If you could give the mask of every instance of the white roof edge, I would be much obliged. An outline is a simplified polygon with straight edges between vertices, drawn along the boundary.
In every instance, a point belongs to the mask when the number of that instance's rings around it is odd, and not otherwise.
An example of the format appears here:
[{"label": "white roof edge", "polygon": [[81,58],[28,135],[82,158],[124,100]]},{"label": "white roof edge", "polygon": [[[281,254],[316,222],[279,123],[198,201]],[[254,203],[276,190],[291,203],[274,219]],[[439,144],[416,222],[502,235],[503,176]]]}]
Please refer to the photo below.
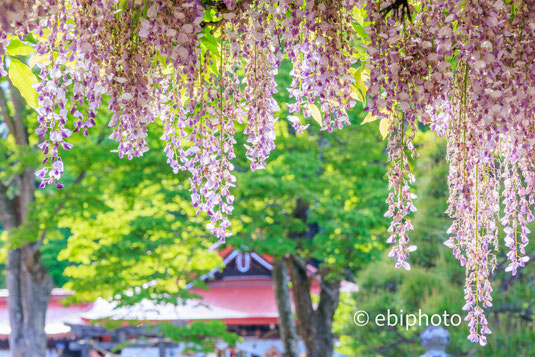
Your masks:
[{"label": "white roof edge", "polygon": [[271,271],[273,270],[273,266],[258,254],[252,251],[251,256],[256,260],[263,266],[267,269]]},{"label": "white roof edge", "polygon": [[[198,280],[204,281],[210,278],[213,278],[215,273],[221,268],[223,268],[242,251],[235,249],[224,259],[222,265],[212,269],[207,273],[201,276]],[[250,252],[252,258],[253,257],[256,261],[267,269],[271,271],[273,268],[271,264],[264,259],[258,254],[254,252]],[[188,289],[194,285],[189,283],[186,287]],[[212,247],[216,246],[216,242]]]}]

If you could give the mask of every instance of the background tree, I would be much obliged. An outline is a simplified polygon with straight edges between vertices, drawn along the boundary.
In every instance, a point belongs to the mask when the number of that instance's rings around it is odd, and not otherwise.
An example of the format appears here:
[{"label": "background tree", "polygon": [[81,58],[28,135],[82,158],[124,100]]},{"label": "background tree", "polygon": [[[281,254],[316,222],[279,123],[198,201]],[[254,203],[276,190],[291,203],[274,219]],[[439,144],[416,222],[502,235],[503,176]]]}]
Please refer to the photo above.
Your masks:
[{"label": "background tree", "polygon": [[[281,121],[277,123],[277,150],[273,152],[266,169],[251,173],[246,171],[246,162],[238,155],[235,164],[240,184],[234,191],[236,197],[232,236],[227,243],[275,256],[277,264],[284,263],[289,272],[299,332],[305,343],[308,356],[332,356],[334,343],[331,326],[338,303],[341,279],[351,279],[357,271],[373,260],[382,246],[380,236],[384,221],[384,183],[383,146],[378,135],[377,127],[357,125],[365,115],[361,107],[350,114],[354,125],[339,133],[328,135],[317,124],[313,124],[302,134],[297,137],[292,127]],[[277,78],[280,91],[278,102],[285,103],[287,93],[284,89],[289,79],[283,65],[281,73]],[[319,297],[311,296],[310,289],[313,279],[321,286]]]},{"label": "background tree", "polygon": [[38,163],[38,154],[33,150],[38,142],[33,132],[35,127],[33,119],[36,117],[27,108],[17,89],[7,79],[1,79],[0,84],[0,108],[2,116],[2,133],[0,141],[0,217],[3,229],[7,231],[6,235],[9,242],[6,266],[6,285],[10,292],[8,300],[11,330],[10,345],[14,356],[41,356],[46,346],[46,336],[44,332],[45,313],[53,283],[52,279],[41,259],[40,247],[47,233],[34,223],[31,210],[35,205],[35,191],[36,187],[34,170]]},{"label": "background tree", "polygon": [[[46,27],[43,33],[29,35],[25,43],[13,36],[1,38],[0,54],[2,55],[1,74],[5,75],[4,68],[9,70],[11,79],[16,78],[17,85],[30,105],[39,108],[37,117],[39,123],[37,131],[42,137],[39,147],[47,158],[42,163],[46,168],[37,172],[43,186],[54,182],[66,171],[65,182],[57,183],[57,188],[74,183],[78,184],[88,177],[88,168],[95,164],[88,161],[88,156],[80,158],[79,163],[85,165],[74,175],[67,173],[67,167],[57,152],[66,150],[64,157],[78,157],[68,151],[73,144],[78,145],[82,140],[72,137],[73,131],[87,132],[89,128],[101,123],[97,111],[102,100],[109,104],[112,114],[110,125],[116,126],[113,137],[123,143],[119,144],[120,156],[140,156],[147,148],[148,141],[144,127],[133,123],[140,117],[156,110],[149,98],[166,95],[166,104],[175,103],[172,108],[157,109],[165,123],[164,139],[168,141],[166,148],[169,162],[174,169],[178,168],[178,152],[180,151],[181,160],[186,156],[192,173],[201,173],[190,181],[195,194],[196,186],[203,198],[199,203],[203,211],[211,213],[212,222],[210,230],[223,237],[227,222],[222,211],[231,211],[231,199],[226,189],[233,185],[230,161],[233,158],[228,148],[233,144],[232,132],[235,118],[244,117],[241,106],[232,105],[231,99],[251,103],[253,97],[263,104],[248,112],[249,118],[261,116],[261,129],[258,124],[248,120],[247,124],[236,125],[249,134],[247,141],[252,149],[246,151],[251,162],[250,167],[260,167],[271,149],[271,142],[264,145],[258,131],[272,132],[273,117],[270,114],[277,106],[272,99],[274,81],[269,81],[269,76],[275,72],[275,62],[279,59],[267,51],[264,42],[257,42],[253,47],[247,38],[240,39],[243,46],[241,54],[245,61],[230,56],[233,44],[222,39],[218,40],[211,34],[227,21],[227,15],[233,4],[226,4],[226,11],[221,3],[207,5],[206,14],[200,8],[194,8],[192,14],[186,5],[186,22],[195,21],[193,32],[204,34],[199,47],[196,39],[183,47],[172,45],[174,54],[184,58],[183,48],[187,47],[199,56],[193,68],[195,86],[186,88],[191,78],[186,76],[184,82],[155,84],[141,73],[161,60],[169,65],[192,65],[189,57],[179,64],[175,55],[171,64],[152,52],[137,52],[143,47],[149,49],[150,46],[138,45],[149,40],[141,29],[142,17],[154,17],[154,8],[147,12],[144,6],[122,2],[116,5],[125,11],[114,12],[115,18],[106,17],[115,5],[106,3],[110,7],[95,9],[98,20],[109,21],[114,23],[110,26],[125,31],[121,36],[112,35],[112,38],[101,38],[104,44],[109,39],[115,48],[112,60],[96,66],[90,65],[83,70],[77,66],[85,62],[86,59],[63,56],[69,47],[74,55],[77,41],[69,36],[58,35],[70,31],[66,23],[54,21],[42,25]],[[311,113],[319,112],[319,107],[327,107],[330,114],[321,122],[324,129],[332,129],[347,124],[345,109],[349,109],[354,101],[350,84],[354,79],[348,75],[341,82],[339,76],[347,72],[354,60],[352,58],[337,57],[336,64],[341,68],[335,72],[322,70],[326,65],[319,66],[318,71],[329,77],[322,90],[319,86],[314,93],[298,95],[301,90],[296,83],[286,84],[291,87],[295,98],[299,99],[299,106],[307,106],[303,109],[305,116],[311,116]],[[56,217],[64,209],[75,209],[86,215],[90,206],[77,206],[82,201],[84,204],[94,203],[91,200],[95,200],[95,204],[100,204],[95,197],[101,191],[85,192],[81,184],[80,192],[73,191],[73,194],[43,192],[43,203],[38,204],[47,211],[42,217],[32,217],[32,230],[54,229],[59,220]],[[189,143],[182,148],[178,148],[177,119],[195,122],[202,127],[201,134],[197,135],[197,129],[189,130],[179,136],[188,136]],[[33,90],[30,84],[36,84],[37,80],[25,62],[25,58],[18,59],[15,57],[32,54],[37,47],[39,54],[31,57],[43,70],[39,73],[41,83]],[[11,34],[13,29],[11,26],[14,21],[11,17],[20,15],[12,11],[14,2],[3,4],[6,15],[2,15],[2,27]],[[250,28],[245,16],[233,29],[244,28],[238,32],[248,37],[251,31],[263,31],[268,29],[259,23],[254,23],[255,29]],[[98,146],[108,135],[102,135],[98,128],[88,141],[86,147]],[[217,181],[216,200],[208,196],[203,183]],[[203,166],[208,159],[211,162],[219,161],[220,166],[215,177]],[[168,20],[176,22],[172,25],[166,20],[164,22],[179,29],[174,33],[179,34],[183,27],[188,28],[179,15]],[[75,19],[90,19],[92,12],[86,7],[72,6],[85,13]],[[337,31],[350,31],[351,27],[344,22],[343,27],[333,22],[330,26]],[[186,116],[178,115],[186,99],[191,110]],[[337,35],[329,44],[340,41],[336,47],[352,39]],[[341,7],[329,16],[341,20],[340,12],[350,10]],[[104,58],[105,47],[92,54],[93,58]],[[235,86],[234,77],[237,68],[243,83]],[[99,96],[107,91],[102,86],[105,78],[117,78],[105,85],[108,91],[102,98]],[[84,274],[82,269],[68,268],[68,274]],[[244,2],[238,7],[240,11],[250,11],[252,8]],[[133,100],[134,86],[145,87]],[[130,88],[127,91],[119,88],[119,83],[130,82]],[[46,308],[47,299],[43,299],[40,309],[42,317]],[[304,126],[293,119],[295,130],[302,130]],[[305,68],[304,59],[298,59],[295,66]],[[118,67],[106,65],[116,61],[125,64]],[[311,106],[310,99],[317,99],[319,106]],[[94,256],[96,262],[106,255],[99,253]],[[63,14],[60,17],[67,16],[65,7],[57,8]],[[314,30],[307,30],[307,36],[317,36]],[[125,142],[137,136],[137,144]],[[267,32],[263,34],[264,39],[274,40]],[[128,61],[118,59],[124,54],[128,54]],[[58,194],[58,206],[51,205]],[[52,4],[36,4],[36,9]],[[44,317],[37,324],[42,330]],[[161,31],[154,32],[150,37],[161,35]],[[11,76],[17,67],[20,75]],[[18,46],[22,52],[13,52],[13,48]],[[47,68],[55,67],[54,75]],[[24,10],[32,11],[30,3]],[[108,29],[109,23],[99,23]],[[145,69],[136,66],[144,62]],[[297,11],[303,6],[288,9]],[[218,107],[219,111],[205,109]],[[41,341],[44,341],[44,334],[40,333]],[[285,51],[295,51],[286,46]],[[57,74],[64,73],[64,77],[57,77]],[[202,143],[209,143],[210,147],[205,147]],[[311,97],[305,102],[302,97]],[[61,224],[77,225],[74,222]],[[129,137],[123,142],[124,134]],[[215,215],[214,208],[220,207]],[[81,43],[77,43],[87,49],[89,48]],[[105,211],[105,205],[98,206]],[[40,55],[48,51],[50,55]],[[68,122],[75,126],[69,128]],[[74,261],[81,257],[75,255]],[[163,73],[173,69],[167,68]],[[334,310],[336,299],[333,299]],[[100,169],[111,166],[101,166]],[[69,230],[62,232],[70,234]]]},{"label": "background tree", "polygon": [[[102,298],[117,302],[119,306],[127,306],[146,300],[159,304],[185,304],[187,299],[199,297],[188,290],[187,285],[204,285],[197,279],[222,263],[216,251],[207,249],[213,244],[213,236],[205,227],[208,222],[205,217],[197,215],[190,203],[190,193],[187,188],[187,178],[183,175],[175,175],[162,159],[165,144],[159,139],[163,130],[161,126],[153,130],[148,139],[155,149],[146,153],[142,159],[124,162],[118,161],[110,150],[109,142],[96,152],[91,151],[92,169],[86,172],[84,184],[71,193],[67,192],[69,199],[65,207],[66,213],[57,219],[58,228],[69,231],[66,247],[60,252],[58,259],[67,263],[64,275],[68,280],[65,287],[75,292],[70,301],[91,301]],[[186,342],[192,351],[214,351],[215,342],[222,340],[231,345],[235,344],[237,336],[226,331],[226,327],[221,321],[209,321],[180,326],[169,324],[157,324],[163,334],[176,342]],[[87,153],[71,151],[69,160],[79,163]]]},{"label": "background tree", "polygon": [[[34,172],[40,161],[34,111],[27,107],[15,88],[4,78],[0,84],[1,113],[0,210],[3,231],[1,245],[7,253],[5,268],[11,320],[10,348],[14,356],[43,356],[46,344],[44,320],[52,286],[62,287],[68,280],[67,288],[73,288],[78,292],[71,300],[89,301],[97,297],[120,297],[122,304],[129,304],[144,298],[162,302],[191,297],[184,288],[185,281],[191,281],[221,263],[218,255],[207,250],[212,236],[206,231],[204,218],[196,216],[189,202],[189,193],[183,188],[187,178],[174,175],[162,159],[163,146],[156,129],[150,138],[156,147],[143,160],[124,162],[116,159],[104,130],[95,130],[90,137],[74,141],[81,150],[67,153],[71,161],[65,166],[66,190],[55,189],[35,190],[38,184]],[[194,347],[209,351],[215,338],[222,338],[231,343],[235,343],[235,336],[228,334],[223,324],[216,322],[172,329],[168,327],[161,330],[177,340],[197,343]],[[104,127],[110,115],[103,110],[94,119]],[[138,287],[134,296],[125,293]],[[57,260],[61,250],[64,260]],[[25,189],[29,198],[21,197]],[[155,283],[143,290],[148,282]]]},{"label": "background tree", "polygon": [[[378,235],[383,219],[380,213],[384,206],[382,147],[376,127],[355,125],[344,134],[330,137],[316,127],[309,128],[302,136],[297,137],[292,127],[280,120],[275,127],[278,133],[277,146],[282,149],[264,169],[251,173],[248,169],[249,162],[239,156],[233,161],[242,186],[230,192],[236,196],[236,213],[228,243],[240,247],[246,246],[259,252],[275,255],[275,274],[290,271],[300,333],[305,341],[308,355],[327,357],[333,351],[332,321],[337,305],[341,279],[352,277],[355,272],[373,259],[381,245]],[[78,293],[75,297],[91,299],[101,296],[118,299],[122,304],[131,304],[143,298],[170,303],[189,294],[184,289],[186,283],[191,281],[193,268],[218,266],[219,260],[205,251],[212,240],[203,226],[207,222],[203,216],[196,216],[188,204],[189,194],[185,187],[185,179],[157,163],[160,152],[151,149],[141,160],[111,163],[102,170],[87,172],[85,181],[91,188],[91,201],[86,199],[84,190],[69,202],[69,214],[60,219],[59,225],[70,232],[68,247],[59,256],[71,264],[64,273],[71,279],[67,285]],[[281,102],[288,99],[284,88],[289,82],[289,66],[285,64],[277,80],[280,94],[275,98]],[[316,297],[310,295],[311,278],[321,285],[321,296],[316,310]],[[294,318],[289,309],[278,308],[282,319],[291,324]],[[357,124],[365,114],[361,109],[352,114],[352,120]],[[150,144],[161,148],[156,140],[158,132],[149,135]],[[302,269],[308,265],[320,269],[312,275]],[[275,278],[277,288],[283,288],[287,281]],[[78,161],[74,150],[65,159]],[[237,136],[238,144],[246,143],[245,136]],[[355,182],[353,175],[361,176],[363,183]],[[134,294],[123,294],[133,286]],[[278,114],[284,115],[286,110],[284,106]]]},{"label": "background tree", "polygon": [[[412,268],[410,272],[394,269],[386,255],[380,260],[371,264],[358,275],[359,292],[344,298],[336,329],[343,337],[340,352],[350,355],[403,356],[421,355],[424,351],[419,342],[419,337],[425,326],[409,328],[408,332],[405,326],[377,326],[373,323],[360,327],[354,324],[352,316],[356,310],[366,310],[372,319],[379,313],[386,314],[387,308],[397,315],[402,309],[404,314],[410,313],[417,314],[419,309],[430,316],[435,313],[462,314],[462,286],[465,277],[463,269],[442,244],[447,238],[446,232],[451,222],[445,212],[447,204],[445,199],[448,195],[447,178],[448,167],[444,159],[445,143],[434,138],[430,132],[418,136],[415,141],[421,154],[416,162],[415,173],[419,178],[416,187],[419,196],[417,202],[419,209],[414,218],[415,229],[410,239],[419,247],[412,257]],[[495,271],[494,306],[490,309],[489,320],[494,332],[488,339],[488,345],[483,349],[475,348],[466,338],[469,329],[464,325],[446,327],[452,339],[447,352],[454,356],[470,355],[483,356],[528,355],[533,352],[532,340],[535,333],[533,328],[534,282],[534,267],[531,263],[514,278],[500,270]],[[503,251],[498,258],[500,266],[507,263]]]}]

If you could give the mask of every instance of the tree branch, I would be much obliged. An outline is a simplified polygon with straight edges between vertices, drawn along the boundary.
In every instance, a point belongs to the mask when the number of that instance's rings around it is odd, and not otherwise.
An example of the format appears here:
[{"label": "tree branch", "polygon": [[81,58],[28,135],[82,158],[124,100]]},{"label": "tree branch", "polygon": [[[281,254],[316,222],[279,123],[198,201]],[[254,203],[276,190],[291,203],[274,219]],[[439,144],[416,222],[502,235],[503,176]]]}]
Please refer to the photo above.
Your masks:
[{"label": "tree branch", "polygon": [[16,135],[15,126],[13,120],[9,114],[7,103],[4,91],[0,88],[0,107],[2,114],[3,120],[7,125],[9,131],[16,139]]},{"label": "tree branch", "polygon": [[[290,255],[289,259],[286,260],[290,273],[292,285],[292,289],[294,297],[294,302],[299,299],[300,303],[295,303],[296,310],[301,309],[301,314],[311,318],[314,311],[310,294],[310,280],[307,274],[306,265],[303,269],[303,265],[299,263],[294,255]],[[299,312],[298,315],[298,320],[299,319]]]},{"label": "tree branch", "polygon": [[308,268],[306,263],[303,259],[296,255],[291,255],[291,256],[298,266],[305,271],[309,273],[312,278],[317,281],[321,288],[333,298],[337,295],[325,282],[317,272],[315,272]]},{"label": "tree branch", "polygon": [[491,309],[490,312],[499,313],[518,313],[518,317],[526,321],[531,322],[533,321],[533,306],[535,305],[535,301],[531,301],[526,308],[522,308],[523,302],[519,302],[513,305],[511,304],[507,304],[497,307],[497,306]]},{"label": "tree branch", "polygon": [[287,268],[284,260],[278,259],[274,259],[273,264],[273,272],[272,270],[274,292],[279,313],[279,329],[285,352],[284,357],[298,357],[298,338],[296,326],[294,319],[292,315],[288,282]]},{"label": "tree branch", "polygon": [[[243,1],[238,1],[236,5],[236,9],[228,9],[223,1],[218,1],[214,3],[205,6],[206,9],[212,9],[216,10],[220,14],[227,14],[225,13],[244,11],[247,4],[251,3],[251,0],[241,0]],[[213,33],[229,21],[223,18],[221,20],[210,22],[203,22],[201,25],[202,28],[205,28],[209,26],[214,26],[214,28],[211,32]]]},{"label": "tree branch", "polygon": [[15,138],[18,145],[29,145],[28,136],[23,120],[24,100],[21,96],[18,90],[14,86],[11,81],[8,81],[13,104],[14,104],[15,112],[13,118],[16,134]]},{"label": "tree branch", "polygon": [[16,216],[14,204],[14,201],[8,197],[7,192],[8,187],[0,183],[0,219],[5,230],[10,229],[16,227]]},{"label": "tree branch", "polygon": [[320,318],[324,319],[327,321],[332,321],[334,315],[339,303],[340,280],[337,280],[326,282],[322,280],[322,288],[320,294],[320,300],[318,304],[317,310],[320,315]]}]

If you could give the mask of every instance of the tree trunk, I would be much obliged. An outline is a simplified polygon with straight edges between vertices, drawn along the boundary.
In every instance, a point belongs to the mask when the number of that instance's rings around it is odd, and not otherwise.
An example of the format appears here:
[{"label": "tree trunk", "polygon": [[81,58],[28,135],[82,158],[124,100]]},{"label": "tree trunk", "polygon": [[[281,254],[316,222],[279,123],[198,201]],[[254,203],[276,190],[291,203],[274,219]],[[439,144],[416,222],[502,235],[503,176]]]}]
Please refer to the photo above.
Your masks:
[{"label": "tree trunk", "polygon": [[[8,300],[8,308],[10,319],[11,332],[9,342],[12,357],[41,357],[46,355],[45,315],[53,285],[52,279],[42,262],[39,249],[45,234],[32,240],[28,237],[27,241],[37,241],[33,243],[27,243],[21,246],[19,242],[10,241],[6,271],[6,282],[9,293]],[[33,169],[27,167],[19,174],[14,174],[15,195],[8,194],[8,187],[0,182],[0,220],[4,229],[9,231],[17,228],[26,223],[28,214],[29,206],[34,201],[35,183],[35,178]],[[17,145],[21,147],[29,147],[27,132],[24,126],[23,115],[24,102],[13,85],[9,82],[14,111],[11,115],[7,104],[6,93],[0,88],[0,111],[10,133],[14,138]]]},{"label": "tree trunk", "polygon": [[[9,340],[12,357],[43,357],[46,352],[46,335],[44,330],[46,311],[53,286],[53,281],[47,270],[42,263],[39,250],[40,242],[26,244],[21,247],[9,249],[6,271],[6,282],[9,293],[8,300],[8,308],[10,319],[11,332]],[[8,230],[16,228],[25,222],[29,203],[28,198],[33,201],[33,194],[29,197],[28,192],[33,192],[33,181],[30,180],[32,187],[28,188],[22,183],[19,187],[21,194],[10,200],[5,194],[0,193],[0,215],[4,228]],[[20,182],[28,181],[22,178]]]},{"label": "tree trunk", "polygon": [[[296,255],[292,255],[286,262],[291,278],[294,304],[297,316],[299,334],[303,340],[306,347],[306,357],[332,357],[334,350],[334,343],[332,331],[332,321],[339,302],[340,288],[340,280],[325,280],[320,277],[313,277],[314,273],[307,271],[306,261]],[[298,197],[292,216],[303,221],[306,225],[308,216],[309,203]],[[319,303],[315,309],[313,304],[310,290],[311,286],[311,279],[315,278],[321,286]],[[292,235],[291,237],[297,239],[303,239],[307,233],[301,232]]]},{"label": "tree trunk", "polygon": [[28,244],[20,248],[15,249],[8,252],[7,285],[9,291],[8,304],[11,328],[10,343],[10,349],[13,357],[41,357],[45,355],[46,347],[46,335],[44,331],[46,312],[53,284],[50,275],[42,263],[39,251],[32,252],[32,246]]},{"label": "tree trunk", "polygon": [[307,353],[306,357],[332,357],[334,349],[334,343],[332,331],[332,323],[339,301],[340,285],[340,281],[321,281],[320,301],[315,309],[312,303],[310,288],[310,277],[306,270],[306,266],[296,260],[293,256],[288,262],[292,283],[292,290],[297,316],[299,333],[305,344]]},{"label": "tree trunk", "polygon": [[288,281],[288,277],[284,261],[277,259],[273,260],[273,281],[274,289],[279,315],[279,329],[284,348],[284,357],[299,357],[298,350],[298,337],[296,327],[291,308]]}]

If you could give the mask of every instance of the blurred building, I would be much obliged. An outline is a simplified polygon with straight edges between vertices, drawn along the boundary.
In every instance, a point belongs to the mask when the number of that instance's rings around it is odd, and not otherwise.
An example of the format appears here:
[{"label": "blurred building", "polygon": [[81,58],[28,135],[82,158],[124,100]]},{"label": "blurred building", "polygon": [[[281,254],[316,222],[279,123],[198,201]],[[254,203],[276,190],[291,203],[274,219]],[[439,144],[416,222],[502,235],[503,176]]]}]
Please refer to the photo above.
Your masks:
[{"label": "blurred building", "polygon": [[[137,343],[121,350],[123,356],[133,355],[148,357],[167,357],[190,356],[219,357],[280,357],[283,350],[278,328],[278,315],[271,277],[272,269],[272,260],[270,256],[244,252],[228,247],[220,251],[225,266],[221,269],[215,269],[201,278],[208,285],[208,290],[191,287],[192,292],[201,296],[202,300],[189,300],[183,305],[168,304],[164,305],[145,300],[129,307],[119,307],[103,299],[98,299],[92,303],[77,305],[63,306],[60,301],[70,293],[60,289],[54,289],[47,313],[46,328],[50,357],[61,356],[91,357],[105,355],[97,353],[98,349],[110,349],[114,346],[129,341],[153,337],[146,328],[133,327],[128,324],[118,330],[110,331],[94,322],[108,320],[155,323],[163,321],[181,324],[199,320],[222,320],[227,326],[229,331],[237,333],[244,340],[232,348],[221,343],[217,346],[218,352],[210,354],[182,354],[181,352],[186,346],[167,343]],[[8,356],[8,338],[10,330],[7,309],[7,292],[3,290],[0,294],[0,357]],[[355,285],[344,281],[344,289],[356,289]],[[319,291],[319,286],[313,284],[312,290]],[[304,345],[300,342],[300,350],[304,354]]]}]

